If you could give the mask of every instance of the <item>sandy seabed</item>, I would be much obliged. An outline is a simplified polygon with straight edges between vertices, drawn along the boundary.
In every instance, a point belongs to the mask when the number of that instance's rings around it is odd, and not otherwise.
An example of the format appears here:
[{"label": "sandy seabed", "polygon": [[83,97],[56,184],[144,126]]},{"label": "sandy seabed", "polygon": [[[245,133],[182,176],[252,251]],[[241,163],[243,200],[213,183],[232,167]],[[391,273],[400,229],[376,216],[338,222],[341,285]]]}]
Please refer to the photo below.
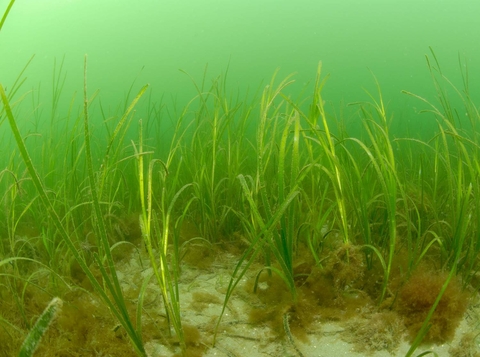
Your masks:
[{"label": "sandy seabed", "polygon": [[[228,304],[219,329],[215,347],[212,347],[214,327],[221,312],[230,276],[239,257],[227,253],[217,256],[210,268],[202,269],[182,264],[181,278],[179,288],[182,310],[182,325],[195,330],[197,336],[190,346],[195,346],[199,352],[193,356],[245,357],[270,356],[324,357],[331,356],[371,356],[375,357],[392,356],[405,356],[410,346],[400,325],[394,332],[379,326],[378,334],[371,331],[375,313],[367,308],[356,316],[345,321],[325,321],[321,316],[317,316],[306,332],[306,337],[300,338],[284,331],[274,332],[267,324],[254,324],[248,321],[254,295],[247,291],[248,283],[258,270],[252,266],[236,288]],[[480,303],[472,302],[458,328],[452,341],[442,345],[421,345],[414,354],[415,357],[426,351],[433,351],[439,356],[470,357],[480,356],[480,348],[476,338],[480,331]],[[119,276],[126,294],[137,292],[142,281],[139,276],[145,277],[152,273],[148,261],[134,251],[129,261],[119,264]],[[150,282],[144,304],[144,319],[158,320],[165,317],[158,287],[153,277]],[[167,346],[168,342],[161,338],[145,339],[147,354],[152,357],[163,357],[178,356],[179,351],[178,347]]]}]

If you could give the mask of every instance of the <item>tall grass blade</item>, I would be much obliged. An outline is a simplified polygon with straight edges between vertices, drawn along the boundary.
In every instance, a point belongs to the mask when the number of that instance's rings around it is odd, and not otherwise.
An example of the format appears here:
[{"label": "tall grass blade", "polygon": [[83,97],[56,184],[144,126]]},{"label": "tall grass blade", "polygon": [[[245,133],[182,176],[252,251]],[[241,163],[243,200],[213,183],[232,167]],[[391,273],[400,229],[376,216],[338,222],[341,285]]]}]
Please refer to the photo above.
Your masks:
[{"label": "tall grass blade", "polygon": [[11,0],[6,9],[3,15],[1,20],[0,21],[0,32],[5,22],[12,7],[15,2],[15,0]]}]

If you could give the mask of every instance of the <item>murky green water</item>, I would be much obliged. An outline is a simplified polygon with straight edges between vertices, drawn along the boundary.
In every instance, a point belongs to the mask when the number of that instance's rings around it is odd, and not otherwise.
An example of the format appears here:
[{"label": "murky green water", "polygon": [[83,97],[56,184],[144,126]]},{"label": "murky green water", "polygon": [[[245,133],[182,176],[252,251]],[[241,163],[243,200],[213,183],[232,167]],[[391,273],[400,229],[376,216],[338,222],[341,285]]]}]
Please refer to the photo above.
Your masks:
[{"label": "murky green water", "polygon": [[[480,45],[478,41],[480,3],[473,1],[434,0],[414,1],[375,1],[267,0],[223,1],[217,0],[195,1],[174,1],[148,0],[130,1],[106,0],[17,0],[0,37],[0,79],[8,88],[31,56],[35,57],[27,72],[28,81],[24,88],[37,88],[41,84],[42,96],[50,96],[54,59],[59,63],[65,55],[64,71],[68,75],[62,93],[65,98],[61,105],[68,106],[72,92],[81,91],[84,54],[88,54],[89,67],[88,72],[90,91],[100,89],[103,106],[115,109],[134,80],[137,85],[150,83],[153,97],[177,98],[179,105],[190,99],[196,92],[186,75],[177,70],[182,68],[200,82],[208,64],[207,79],[229,70],[229,86],[232,90],[253,91],[269,80],[276,69],[280,68],[280,77],[296,72],[296,83],[290,90],[299,94],[305,85],[312,80],[318,61],[323,61],[324,73],[330,73],[331,77],[325,90],[325,98],[336,103],[367,99],[362,87],[374,90],[371,72],[378,78],[385,96],[396,115],[406,121],[419,104],[399,93],[403,88],[428,97],[432,92],[424,55],[429,52],[429,45],[434,49],[446,74],[459,84],[458,55],[469,62],[472,86],[480,80]],[[1,0],[1,9],[9,2]]]}]

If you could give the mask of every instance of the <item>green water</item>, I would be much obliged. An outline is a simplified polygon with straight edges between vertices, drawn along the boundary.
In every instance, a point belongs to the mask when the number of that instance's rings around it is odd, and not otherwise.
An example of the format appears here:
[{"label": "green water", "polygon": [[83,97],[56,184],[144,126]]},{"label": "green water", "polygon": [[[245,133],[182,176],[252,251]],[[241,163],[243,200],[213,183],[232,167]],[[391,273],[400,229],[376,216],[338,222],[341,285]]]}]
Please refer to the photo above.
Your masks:
[{"label": "green water", "polygon": [[[108,252],[115,247],[107,239],[145,239],[138,247],[147,245],[146,228],[154,220],[158,246],[169,248],[169,232],[191,241],[185,232],[213,243],[236,239],[269,252],[280,262],[291,291],[295,292],[295,277],[312,273],[294,272],[298,241],[306,245],[317,265],[322,265],[331,249],[325,281],[332,283],[331,293],[343,295],[351,282],[330,279],[337,260],[349,269],[355,252],[371,264],[378,256],[379,264],[370,266],[373,296],[383,301],[390,281],[394,280],[396,244],[406,246],[409,254],[403,263],[409,270],[438,244],[441,252],[430,253],[454,274],[458,264],[466,283],[477,284],[479,201],[478,135],[467,131],[468,113],[478,121],[477,107],[464,108],[462,101],[480,103],[479,3],[475,1],[320,1],[278,1],[28,0],[17,0],[0,34],[0,81],[10,95],[20,74],[21,87],[9,101],[40,178],[35,189],[28,176],[11,133],[5,113],[14,121],[4,97],[0,112],[0,160],[2,257],[35,257],[37,246],[39,259],[82,283],[85,278],[75,271],[90,272],[89,262],[77,268],[72,261],[81,262],[99,247]],[[147,82],[149,87],[120,133],[111,134],[128,105]],[[329,77],[321,97],[309,111],[319,61],[322,65],[322,78]],[[275,88],[289,74],[294,81],[279,94],[264,89],[276,72]],[[52,201],[60,217],[47,213],[36,191]],[[87,57],[88,111],[83,112],[84,62]],[[410,91],[441,109],[436,114],[420,112],[430,105],[404,93]],[[357,257],[359,281],[363,281],[364,261]],[[199,93],[205,92],[196,99],[182,118],[182,108]],[[83,119],[86,112],[91,135],[83,134]],[[389,114],[383,115],[376,80]],[[432,80],[425,55],[429,58],[438,83]],[[16,284],[1,292],[16,297]],[[467,86],[468,94],[460,98],[451,84],[461,91]],[[339,134],[350,139],[339,140],[337,123],[347,128]],[[89,141],[94,155],[87,175],[86,162],[90,163]],[[109,222],[109,237],[98,222]],[[180,242],[176,237],[172,253],[177,256]],[[348,106],[360,100],[377,105]],[[0,15],[10,1],[0,0]],[[139,134],[139,119],[143,119],[143,139]],[[155,186],[145,193],[145,180]],[[385,275],[373,273],[382,264]],[[171,148],[168,138],[179,134]],[[445,121],[435,125],[445,109]],[[359,250],[373,247],[368,256]],[[395,140],[405,136],[422,140]],[[156,210],[162,216],[146,216]],[[182,123],[174,134],[176,120]],[[288,312],[283,317],[288,330]],[[97,199],[93,186],[102,194]],[[97,293],[111,287],[97,287]],[[93,216],[91,202],[97,210]]]},{"label": "green water", "polygon": [[[125,99],[125,94],[133,81],[139,86],[149,82],[154,97],[176,98],[180,105],[196,94],[190,80],[177,69],[186,71],[200,82],[207,64],[207,79],[225,72],[229,64],[229,89],[245,91],[249,88],[253,91],[267,82],[276,69],[280,69],[280,77],[296,72],[296,83],[291,90],[297,94],[312,80],[318,61],[323,61],[324,72],[332,75],[324,92],[325,99],[336,103],[363,100],[367,98],[362,88],[374,90],[371,72],[379,79],[385,97],[398,117],[406,120],[419,103],[400,94],[402,88],[426,96],[432,93],[424,56],[431,45],[440,60],[444,70],[455,83],[459,83],[458,56],[466,59],[469,64],[471,84],[479,83],[480,45],[478,41],[480,4],[475,1],[432,0],[418,1],[374,1],[268,0],[221,1],[85,0],[17,0],[0,35],[0,79],[8,88],[31,56],[35,57],[27,72],[28,81],[23,89],[38,88],[40,82],[46,103],[51,87],[54,60],[60,61],[65,56],[64,70],[67,78],[62,94],[67,106],[73,92],[81,91],[84,54],[88,55],[89,92],[99,89],[103,104],[113,110]],[[0,4],[3,10],[8,1],[2,0]]]}]

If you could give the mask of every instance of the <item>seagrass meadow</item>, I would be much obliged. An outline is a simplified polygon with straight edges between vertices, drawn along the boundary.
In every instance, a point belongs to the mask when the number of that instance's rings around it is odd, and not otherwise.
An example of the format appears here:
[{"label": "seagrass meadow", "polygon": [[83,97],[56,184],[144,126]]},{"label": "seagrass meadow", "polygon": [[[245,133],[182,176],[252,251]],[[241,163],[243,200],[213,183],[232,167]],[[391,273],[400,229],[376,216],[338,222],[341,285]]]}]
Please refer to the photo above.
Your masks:
[{"label": "seagrass meadow", "polygon": [[[130,3],[104,4],[82,14],[81,1],[35,3],[12,0],[1,2],[0,39],[1,62],[0,87],[0,356],[313,356],[480,356],[480,160],[479,63],[469,61],[479,55],[451,31],[452,40],[469,51],[446,53],[447,37],[437,46],[423,46],[415,61],[415,76],[397,62],[362,70],[366,75],[353,76],[355,66],[342,68],[344,46],[335,41],[337,55],[316,53],[313,38],[297,45],[288,38],[307,29],[303,22],[292,21],[291,28],[275,27],[279,18],[308,16],[311,3],[266,5],[258,10],[275,17],[263,28],[264,42],[253,46],[246,60],[242,51],[230,50],[225,63],[207,66],[209,52],[216,58],[224,53],[211,44],[224,39],[221,30],[236,35],[236,47],[259,34],[250,26],[260,20],[244,7],[223,8],[213,0],[201,6],[187,0],[181,10],[169,3],[157,22],[183,19],[196,30],[178,30],[168,44],[172,58],[158,66],[159,70],[177,60],[182,70],[164,76],[160,85],[148,64],[158,53],[139,49],[155,47],[145,29],[157,23],[131,17],[132,28],[121,56],[110,58],[110,43],[117,41],[110,26],[122,16],[93,28],[81,21],[102,18],[102,10],[133,17]],[[25,51],[32,32],[21,41],[26,21],[38,22],[38,17],[21,20],[31,10],[57,19],[46,26],[57,34],[64,24],[79,25],[86,38],[69,33],[65,52],[45,49],[64,37],[45,37],[44,56]],[[345,7],[331,4],[321,9],[356,26]],[[89,54],[78,54],[73,48],[84,42],[96,42]],[[283,49],[298,46],[305,55],[296,62]],[[370,20],[381,18],[383,5],[375,3]],[[283,67],[279,70],[275,52],[282,44]],[[197,11],[208,20],[205,28],[197,28]],[[145,15],[156,10],[154,2],[144,1]],[[419,6],[409,20],[424,22]],[[102,42],[97,31],[103,28],[111,42]],[[320,36],[314,40],[329,49],[330,41]],[[343,68],[349,80],[334,78]],[[138,73],[137,58],[148,58]],[[302,71],[284,75],[284,68]],[[434,19],[435,9],[428,7],[428,14]],[[250,73],[246,63],[257,63]],[[219,10],[212,16],[207,5]],[[204,29],[212,42],[202,39]],[[466,20],[466,28],[479,27]]]}]

